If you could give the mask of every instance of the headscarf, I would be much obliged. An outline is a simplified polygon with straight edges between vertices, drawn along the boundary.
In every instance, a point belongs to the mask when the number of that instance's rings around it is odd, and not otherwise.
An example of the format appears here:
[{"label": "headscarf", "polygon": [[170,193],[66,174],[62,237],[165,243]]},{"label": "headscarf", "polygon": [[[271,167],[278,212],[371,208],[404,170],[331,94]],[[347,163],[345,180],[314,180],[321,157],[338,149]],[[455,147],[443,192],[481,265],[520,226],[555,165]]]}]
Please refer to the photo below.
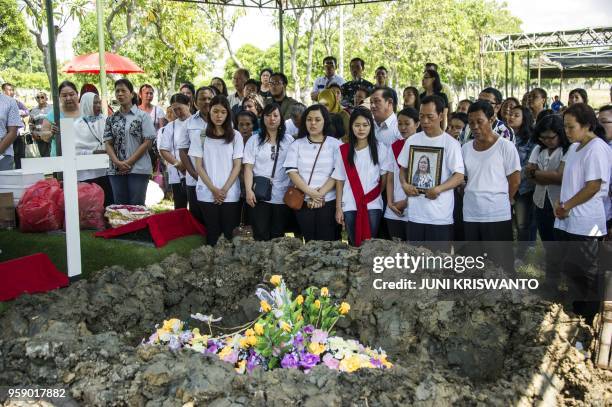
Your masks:
[{"label": "headscarf", "polygon": [[333,90],[329,89],[324,89],[319,93],[318,98],[318,102],[325,105],[329,107],[328,109],[330,113],[340,113],[341,109],[340,103],[337,99],[335,94]]},{"label": "headscarf", "polygon": [[80,110],[81,116],[85,122],[92,123],[96,122],[97,120],[104,119],[104,115],[102,113],[98,115],[94,115],[93,107],[94,99],[97,95],[91,92],[87,92],[82,95],[80,102]]}]

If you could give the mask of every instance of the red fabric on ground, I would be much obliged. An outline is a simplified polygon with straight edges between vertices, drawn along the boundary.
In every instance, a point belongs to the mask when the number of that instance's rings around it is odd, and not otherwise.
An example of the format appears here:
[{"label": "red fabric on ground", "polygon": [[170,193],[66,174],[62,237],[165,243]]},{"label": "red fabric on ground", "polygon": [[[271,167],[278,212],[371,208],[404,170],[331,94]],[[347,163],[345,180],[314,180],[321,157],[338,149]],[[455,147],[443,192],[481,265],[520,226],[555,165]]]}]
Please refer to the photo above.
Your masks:
[{"label": "red fabric on ground", "polygon": [[206,235],[205,227],[199,223],[186,208],[182,208],[173,211],[157,214],[138,220],[117,228],[113,228],[103,231],[95,233],[95,237],[111,238],[134,232],[148,227],[150,233],[156,247],[163,247],[170,241],[180,237],[195,234]]},{"label": "red fabric on ground", "polygon": [[15,259],[0,263],[0,292],[0,301],[5,301],[14,299],[24,293],[36,293],[45,292],[69,285],[69,278],[57,269],[46,254],[42,253],[38,253],[32,255]]}]

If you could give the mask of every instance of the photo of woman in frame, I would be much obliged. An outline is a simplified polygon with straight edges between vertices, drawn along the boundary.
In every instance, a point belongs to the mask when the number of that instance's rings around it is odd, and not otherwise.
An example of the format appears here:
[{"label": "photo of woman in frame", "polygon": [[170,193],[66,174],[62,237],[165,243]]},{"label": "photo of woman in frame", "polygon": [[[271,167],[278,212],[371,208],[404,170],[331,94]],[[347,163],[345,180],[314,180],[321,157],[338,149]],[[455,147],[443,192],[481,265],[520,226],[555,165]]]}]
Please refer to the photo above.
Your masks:
[{"label": "photo of woman in frame", "polygon": [[411,175],[411,184],[415,186],[423,195],[427,189],[433,188],[441,183],[441,169],[444,149],[440,147],[428,147],[411,145],[409,152],[409,165],[408,170]]}]

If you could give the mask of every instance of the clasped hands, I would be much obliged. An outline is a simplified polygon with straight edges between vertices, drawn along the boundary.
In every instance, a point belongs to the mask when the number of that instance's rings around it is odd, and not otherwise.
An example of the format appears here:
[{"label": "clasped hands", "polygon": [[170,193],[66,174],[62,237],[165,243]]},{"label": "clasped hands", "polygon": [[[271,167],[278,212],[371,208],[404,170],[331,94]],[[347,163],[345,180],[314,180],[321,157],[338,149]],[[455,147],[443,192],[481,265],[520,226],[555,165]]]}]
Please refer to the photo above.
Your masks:
[{"label": "clasped hands", "polygon": [[325,204],[325,194],[321,193],[319,189],[309,188],[306,192],[306,193],[310,198],[310,199],[307,203],[307,207],[313,209],[322,208]]}]

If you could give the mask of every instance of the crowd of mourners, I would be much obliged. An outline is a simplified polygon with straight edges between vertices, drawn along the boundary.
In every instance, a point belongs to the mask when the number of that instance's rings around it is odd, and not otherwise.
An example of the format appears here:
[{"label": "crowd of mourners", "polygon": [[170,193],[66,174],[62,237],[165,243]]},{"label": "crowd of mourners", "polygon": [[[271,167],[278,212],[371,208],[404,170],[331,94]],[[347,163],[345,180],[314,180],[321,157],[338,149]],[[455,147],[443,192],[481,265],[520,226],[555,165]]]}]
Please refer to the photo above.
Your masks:
[{"label": "crowd of mourners", "polygon": [[[308,240],[340,240],[343,227],[352,246],[374,237],[416,242],[438,242],[443,250],[462,242],[517,242],[516,252],[510,255],[510,269],[534,249],[538,233],[546,249],[547,283],[555,284],[557,271],[569,259],[581,266],[579,289],[593,291],[598,277],[597,245],[611,230],[612,103],[593,110],[584,89],[571,90],[566,108],[556,95],[551,101],[543,88],[533,88],[519,100],[491,87],[483,88],[476,100],[461,100],[454,110],[435,63],[425,64],[420,91],[415,85],[404,88],[400,100],[397,91],[388,86],[387,68],[377,67],[374,84],[363,78],[365,62],[357,57],[350,61],[351,81],[346,81],[336,73],[337,61],[330,55],[323,60],[324,74],[313,82],[311,106],[305,106],[287,95],[288,78],[282,73],[263,68],[257,81],[243,68],[233,74],[234,92],[229,93],[223,78],[214,77],[209,85],[197,88],[184,82],[165,110],[153,104],[154,88],[146,83],[137,90],[127,78],[114,82],[114,96],[119,108],[104,112],[96,87],[88,84],[79,91],[71,81],[59,84],[60,117],[74,118],[77,154],[108,153],[111,163],[108,169],[80,171],[77,180],[98,183],[105,192],[105,204],[143,204],[151,174],[165,172],[175,208],[187,208],[206,227],[208,244],[215,245],[221,234],[230,239],[238,226],[250,225],[255,240],[269,240],[291,232]],[[24,140],[16,135],[29,115],[29,135],[43,156],[56,154],[56,136],[59,131],[45,93],[37,94],[38,105],[30,111],[13,98],[13,86],[5,83],[0,101],[0,171],[18,166]],[[508,248],[488,248],[501,263],[508,262]],[[555,250],[555,242],[574,242],[575,251]]]}]

